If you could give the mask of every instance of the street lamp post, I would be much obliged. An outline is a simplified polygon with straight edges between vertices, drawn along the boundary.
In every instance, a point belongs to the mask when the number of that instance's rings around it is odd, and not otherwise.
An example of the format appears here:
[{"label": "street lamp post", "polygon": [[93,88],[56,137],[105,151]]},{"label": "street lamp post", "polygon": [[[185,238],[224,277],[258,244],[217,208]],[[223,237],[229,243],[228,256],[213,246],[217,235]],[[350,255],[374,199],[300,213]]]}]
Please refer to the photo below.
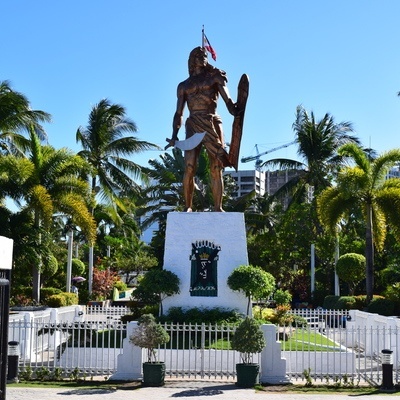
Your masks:
[{"label": "street lamp post", "polygon": [[73,242],[73,230],[74,229],[70,228],[67,233],[68,240],[68,244],[67,265],[67,271],[66,286],[66,290],[67,292],[71,292],[72,269],[72,262]]},{"label": "street lamp post", "polygon": [[335,260],[334,279],[334,288],[335,296],[340,296],[340,288],[339,279],[336,268],[340,253],[339,248],[339,234],[341,230],[341,228],[340,224],[337,224],[336,229],[336,233],[335,252]]},{"label": "street lamp post", "polygon": [[311,244],[311,295],[312,299],[314,297],[315,287],[315,244]]}]

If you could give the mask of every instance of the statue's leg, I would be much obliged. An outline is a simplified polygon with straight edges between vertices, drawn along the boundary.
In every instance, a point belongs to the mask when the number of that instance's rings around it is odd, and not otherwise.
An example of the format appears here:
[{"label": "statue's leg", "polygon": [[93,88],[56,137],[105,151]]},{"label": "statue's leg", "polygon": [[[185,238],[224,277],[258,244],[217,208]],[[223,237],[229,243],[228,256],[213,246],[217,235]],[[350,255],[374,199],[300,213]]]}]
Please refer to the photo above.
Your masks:
[{"label": "statue's leg", "polygon": [[222,173],[224,166],[230,165],[224,162],[228,160],[226,151],[223,147],[223,129],[221,120],[219,116],[215,116],[213,123],[214,129],[218,136],[219,140],[218,139],[214,142],[209,144],[211,145],[206,147],[208,152],[210,163],[211,188],[214,201],[214,211],[220,212],[224,211],[222,207],[222,201],[224,189]]},{"label": "statue's leg", "polygon": [[193,202],[194,186],[194,179],[197,167],[198,152],[196,148],[192,150],[185,151],[185,169],[183,181],[183,188],[185,204],[185,211],[190,212],[192,211]]},{"label": "statue's leg", "polygon": [[222,207],[222,202],[224,187],[223,183],[222,170],[223,168],[221,163],[217,157],[211,157],[209,154],[210,162],[211,189],[214,201],[214,211],[220,212],[224,211]]}]

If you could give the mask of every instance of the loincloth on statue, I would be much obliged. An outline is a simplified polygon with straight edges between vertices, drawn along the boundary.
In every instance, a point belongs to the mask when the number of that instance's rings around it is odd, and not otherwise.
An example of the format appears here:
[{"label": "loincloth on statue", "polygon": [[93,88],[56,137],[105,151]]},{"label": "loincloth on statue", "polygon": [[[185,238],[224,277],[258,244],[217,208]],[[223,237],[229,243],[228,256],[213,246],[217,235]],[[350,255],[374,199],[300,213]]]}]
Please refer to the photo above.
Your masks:
[{"label": "loincloth on statue", "polygon": [[220,116],[214,114],[198,113],[192,113],[187,119],[185,124],[186,132],[186,138],[190,138],[193,134],[201,132],[207,132],[203,139],[202,143],[206,149],[210,157],[214,157],[220,161],[223,167],[227,167],[231,166],[228,154],[224,148],[217,130],[222,122]]}]

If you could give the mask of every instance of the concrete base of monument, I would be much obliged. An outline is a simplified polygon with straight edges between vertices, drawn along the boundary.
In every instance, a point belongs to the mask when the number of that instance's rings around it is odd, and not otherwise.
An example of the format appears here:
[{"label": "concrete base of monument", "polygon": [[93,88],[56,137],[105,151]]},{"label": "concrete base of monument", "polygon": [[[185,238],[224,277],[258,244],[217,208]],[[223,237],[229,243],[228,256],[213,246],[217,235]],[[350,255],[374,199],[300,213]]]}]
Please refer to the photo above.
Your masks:
[{"label": "concrete base of monument", "polygon": [[247,310],[247,299],[243,293],[232,291],[227,285],[227,278],[236,267],[248,264],[248,258],[244,217],[243,213],[203,212],[170,212],[167,218],[164,263],[163,268],[174,272],[180,279],[180,293],[171,297],[166,298],[163,302],[163,311],[165,315],[171,307],[194,308],[211,308],[234,309],[241,313],[246,314]]}]

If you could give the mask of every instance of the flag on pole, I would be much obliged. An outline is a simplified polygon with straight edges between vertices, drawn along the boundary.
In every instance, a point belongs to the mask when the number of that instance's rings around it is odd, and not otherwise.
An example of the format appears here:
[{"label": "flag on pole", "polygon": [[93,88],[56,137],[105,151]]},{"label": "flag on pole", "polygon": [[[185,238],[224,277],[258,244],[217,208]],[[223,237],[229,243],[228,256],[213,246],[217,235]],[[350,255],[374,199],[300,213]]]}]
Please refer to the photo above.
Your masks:
[{"label": "flag on pole", "polygon": [[214,49],[211,45],[207,37],[204,32],[204,28],[203,27],[202,34],[202,46],[206,49],[208,53],[210,53],[214,61],[218,60],[217,59],[217,55]]}]

